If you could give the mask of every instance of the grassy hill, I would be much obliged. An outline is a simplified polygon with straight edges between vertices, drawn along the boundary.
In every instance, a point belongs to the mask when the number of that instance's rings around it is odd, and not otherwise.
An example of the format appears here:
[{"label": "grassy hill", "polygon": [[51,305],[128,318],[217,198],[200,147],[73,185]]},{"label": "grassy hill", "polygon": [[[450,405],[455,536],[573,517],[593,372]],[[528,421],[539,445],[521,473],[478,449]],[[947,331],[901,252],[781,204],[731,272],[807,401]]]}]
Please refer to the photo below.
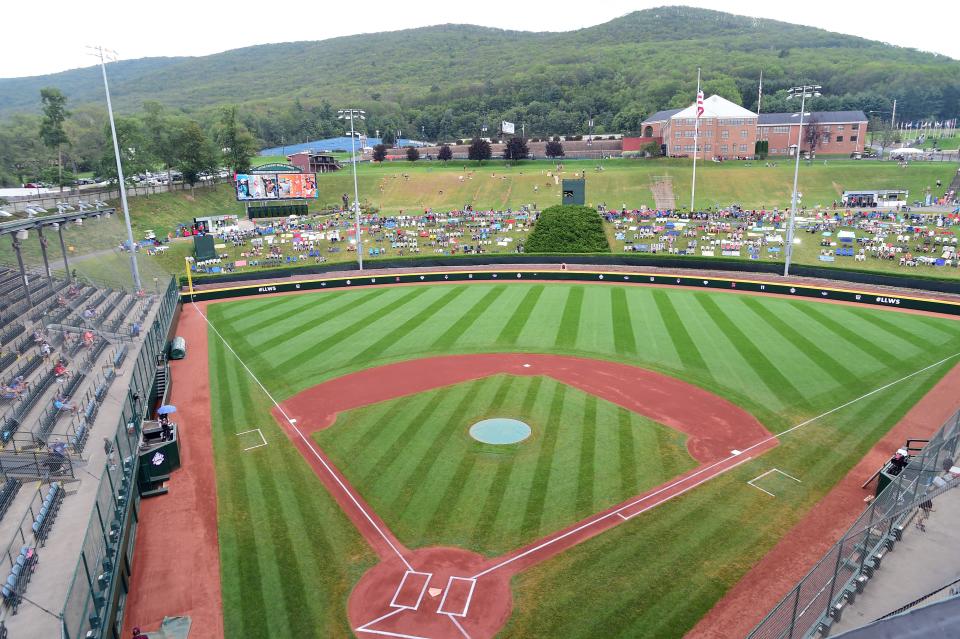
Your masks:
[{"label": "grassy hill", "polygon": [[[594,27],[559,33],[508,31],[468,25],[443,25],[385,33],[356,35],[321,41],[260,45],[197,58],[153,58],[120,62],[111,68],[115,105],[122,111],[134,111],[146,100],[158,100],[172,107],[195,111],[230,102],[246,105],[248,121],[267,143],[283,132],[254,119],[274,117],[297,98],[310,104],[352,102],[371,111],[372,120],[392,118],[439,137],[473,132],[484,113],[493,121],[502,116],[527,123],[527,132],[568,132],[580,129],[591,113],[606,130],[630,130],[644,113],[691,99],[696,66],[702,66],[707,88],[749,105],[756,100],[756,81],[762,68],[771,108],[778,106],[771,94],[802,80],[815,80],[826,88],[819,108],[846,107],[881,109],[896,96],[902,117],[953,116],[960,108],[960,63],[949,58],[813,28],[687,7],[666,7],[636,12]],[[0,116],[39,109],[38,88],[51,85],[61,87],[73,105],[102,102],[102,88],[93,67],[46,76],[0,80]],[[291,70],[285,73],[263,73],[278,68]]]}]

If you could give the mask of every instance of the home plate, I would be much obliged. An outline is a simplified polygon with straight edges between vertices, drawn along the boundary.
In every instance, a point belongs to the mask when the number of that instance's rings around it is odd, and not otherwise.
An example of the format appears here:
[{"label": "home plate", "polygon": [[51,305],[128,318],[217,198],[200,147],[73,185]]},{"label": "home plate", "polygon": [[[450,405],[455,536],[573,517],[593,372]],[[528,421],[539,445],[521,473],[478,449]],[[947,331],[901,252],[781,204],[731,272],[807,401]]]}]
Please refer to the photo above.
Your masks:
[{"label": "home plate", "polygon": [[442,588],[430,588],[428,589],[428,593],[433,599],[437,596],[442,592]]}]

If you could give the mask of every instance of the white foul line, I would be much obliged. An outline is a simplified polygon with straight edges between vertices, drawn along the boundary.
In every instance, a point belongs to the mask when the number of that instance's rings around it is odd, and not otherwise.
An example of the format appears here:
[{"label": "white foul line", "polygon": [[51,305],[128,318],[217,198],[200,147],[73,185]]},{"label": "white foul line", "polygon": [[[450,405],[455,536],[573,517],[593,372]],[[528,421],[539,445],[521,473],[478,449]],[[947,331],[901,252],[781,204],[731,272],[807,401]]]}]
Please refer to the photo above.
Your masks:
[{"label": "white foul line", "polygon": [[251,377],[259,386],[301,439],[329,473],[358,509],[410,571],[414,571],[414,569],[385,533],[366,510],[362,506],[353,494],[327,463],[308,439],[275,399],[209,320],[197,306],[195,302],[191,302],[198,313],[232,353]]},{"label": "white foul line", "polygon": [[456,626],[466,639],[471,639],[469,634],[465,630],[462,626],[452,614],[447,615],[450,619]]},{"label": "white foul line", "polygon": [[381,616],[355,629],[355,632],[361,632],[385,636],[394,637],[401,639],[428,639],[430,638],[420,636],[397,633],[386,631],[369,629],[370,626],[386,619],[405,610],[401,608]]},{"label": "white foul line", "polygon": [[244,451],[247,451],[267,445],[267,442],[260,428],[258,428],[236,433],[237,437],[238,436],[254,432],[258,432],[263,443],[252,446],[245,448]]},{"label": "white foul line", "polygon": [[509,558],[475,575],[474,578],[478,578],[580,531],[628,508],[655,495],[671,488],[738,456],[809,424],[908,379],[942,364],[960,355],[960,353],[955,353],[903,377],[878,388],[790,428],[778,434],[772,435],[736,453],[715,462],[682,479],[667,485],[659,490],[598,518],[591,520],[564,534],[547,540],[540,544],[522,553]]}]

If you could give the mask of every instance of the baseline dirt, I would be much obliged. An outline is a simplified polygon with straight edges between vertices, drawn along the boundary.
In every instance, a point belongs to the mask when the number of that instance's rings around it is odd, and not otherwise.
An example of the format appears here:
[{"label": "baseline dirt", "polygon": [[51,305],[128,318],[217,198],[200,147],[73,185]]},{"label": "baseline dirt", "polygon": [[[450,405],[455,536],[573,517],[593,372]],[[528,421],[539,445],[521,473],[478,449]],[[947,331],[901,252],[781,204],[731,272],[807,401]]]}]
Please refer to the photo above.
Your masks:
[{"label": "baseline dirt", "polygon": [[960,385],[960,364],[952,368],[867,454],[863,459],[746,574],[714,606],[687,635],[687,639],[721,639],[748,634],[849,528],[864,509],[864,498],[873,493],[873,484],[866,490],[860,487],[908,438],[928,438],[960,407],[956,390]]},{"label": "baseline dirt", "polygon": [[217,520],[216,483],[213,458],[206,322],[192,305],[184,305],[177,329],[190,345],[191,353],[187,358],[170,362],[173,382],[170,402],[179,408],[176,415],[181,441],[181,468],[171,475],[168,495],[142,500],[141,505],[130,588],[125,609],[123,636],[130,637],[133,626],[139,626],[144,632],[157,630],[165,616],[189,616],[191,620],[190,639],[220,639],[224,637]]},{"label": "baseline dirt", "polygon": [[306,430],[313,431],[326,428],[333,424],[339,412],[437,388],[502,373],[516,375],[545,375],[655,420],[687,435],[687,449],[695,460],[706,463],[727,457],[735,446],[755,443],[769,434],[759,421],[743,409],[716,395],[686,382],[645,369],[609,361],[566,356],[516,353],[445,356],[411,360],[356,372],[316,385],[282,402],[284,412]]}]

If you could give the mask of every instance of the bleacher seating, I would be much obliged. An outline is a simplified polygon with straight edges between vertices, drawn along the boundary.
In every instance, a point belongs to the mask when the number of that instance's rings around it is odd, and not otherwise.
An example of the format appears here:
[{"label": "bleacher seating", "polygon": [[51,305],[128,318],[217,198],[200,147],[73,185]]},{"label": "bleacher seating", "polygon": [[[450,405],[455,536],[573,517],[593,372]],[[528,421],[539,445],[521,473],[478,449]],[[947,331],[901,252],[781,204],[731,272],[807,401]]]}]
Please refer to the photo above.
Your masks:
[{"label": "bleacher seating", "polygon": [[5,346],[26,331],[25,326],[21,323],[15,323],[7,327],[0,335],[0,346]]},{"label": "bleacher seating", "polygon": [[113,358],[113,368],[119,368],[122,364],[125,359],[128,352],[128,344],[123,344],[116,352]]},{"label": "bleacher seating", "polygon": [[52,526],[64,497],[65,492],[62,486],[59,482],[52,482],[49,486],[42,503],[40,510],[36,515],[31,528],[38,543],[41,548],[44,544]]},{"label": "bleacher seating", "polygon": [[21,486],[21,481],[14,479],[8,479],[0,488],[0,518],[1,520],[13,502]]},{"label": "bleacher seating", "polygon": [[28,584],[37,564],[38,559],[35,547],[24,544],[15,560],[3,586],[0,590],[3,596],[4,604],[11,610],[11,614],[15,614]]},{"label": "bleacher seating", "polygon": [[68,442],[72,449],[77,454],[81,454],[89,436],[89,431],[88,422],[84,420],[81,420],[74,433],[68,437]]}]

